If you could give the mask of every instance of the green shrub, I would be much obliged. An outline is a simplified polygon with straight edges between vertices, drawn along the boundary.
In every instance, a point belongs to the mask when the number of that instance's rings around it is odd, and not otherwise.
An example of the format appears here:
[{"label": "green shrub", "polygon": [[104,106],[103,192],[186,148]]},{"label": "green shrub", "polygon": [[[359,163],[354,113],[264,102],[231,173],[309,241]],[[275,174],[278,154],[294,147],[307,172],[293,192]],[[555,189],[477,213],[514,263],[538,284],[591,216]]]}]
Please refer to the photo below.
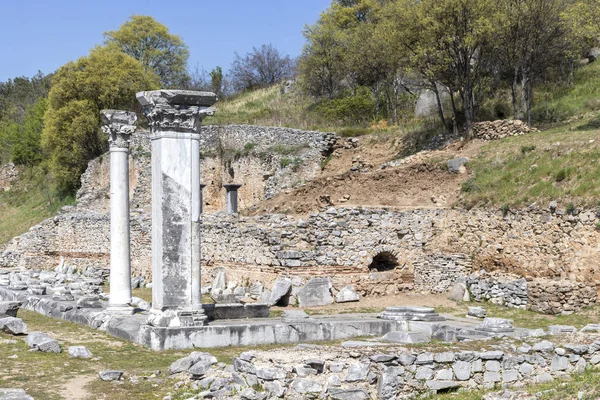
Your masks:
[{"label": "green shrub", "polygon": [[345,128],[341,129],[336,132],[339,136],[344,137],[356,137],[366,135],[370,133],[371,133],[369,129],[365,128],[358,128],[352,127],[354,128]]},{"label": "green shrub", "polygon": [[375,100],[372,95],[369,89],[361,87],[356,90],[356,95],[349,94],[345,96],[334,99],[321,101],[312,107],[312,111],[326,120],[337,123],[341,122],[347,125],[363,124],[374,119]]},{"label": "green shrub", "polygon": [[522,148],[520,149],[522,154],[526,154],[527,153],[535,150],[536,148],[536,146],[534,145],[525,145],[520,147]]},{"label": "green shrub", "polygon": [[564,181],[567,177],[567,170],[563,168],[564,169],[560,169],[554,176],[554,178],[556,182],[560,182]]},{"label": "green shrub", "polygon": [[567,212],[569,215],[573,215],[576,209],[575,205],[573,203],[569,203],[567,207]]}]

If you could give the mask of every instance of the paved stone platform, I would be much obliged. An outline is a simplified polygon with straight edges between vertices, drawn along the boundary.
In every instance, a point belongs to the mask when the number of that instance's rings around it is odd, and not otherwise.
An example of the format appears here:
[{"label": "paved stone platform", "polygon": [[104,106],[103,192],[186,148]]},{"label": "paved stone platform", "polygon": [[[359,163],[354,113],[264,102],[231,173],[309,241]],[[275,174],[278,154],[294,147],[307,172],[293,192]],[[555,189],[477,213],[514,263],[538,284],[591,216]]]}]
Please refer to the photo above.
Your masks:
[{"label": "paved stone platform", "polygon": [[0,287],[0,301],[19,301],[23,303],[21,307],[44,315],[86,325],[96,329],[103,330],[114,336],[139,343],[155,350],[236,346],[250,346],[268,344],[287,344],[304,342],[338,340],[366,336],[381,336],[390,331],[401,329],[400,325],[394,321],[382,320],[371,314],[349,314],[334,316],[318,316],[305,321],[282,322],[280,318],[263,318],[216,320],[205,326],[193,327],[156,327],[145,324],[149,313],[143,312],[128,316],[111,315],[106,312],[107,302],[100,302],[102,308],[78,308],[76,301],[55,300],[50,295],[32,295],[27,292]]}]

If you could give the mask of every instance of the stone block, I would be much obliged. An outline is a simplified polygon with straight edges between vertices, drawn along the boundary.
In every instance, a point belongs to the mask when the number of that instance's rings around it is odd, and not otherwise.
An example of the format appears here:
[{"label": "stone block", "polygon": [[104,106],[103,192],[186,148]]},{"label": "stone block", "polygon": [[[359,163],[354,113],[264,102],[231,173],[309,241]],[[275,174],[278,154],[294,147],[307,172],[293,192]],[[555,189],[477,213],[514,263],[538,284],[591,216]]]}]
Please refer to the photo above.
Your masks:
[{"label": "stone block", "polygon": [[22,304],[21,302],[17,301],[0,301],[0,318],[7,317],[17,317],[17,313]]},{"label": "stone block", "polygon": [[92,353],[84,346],[71,346],[68,348],[68,352],[69,356],[77,358],[90,358],[92,357]]},{"label": "stone block", "polygon": [[329,278],[317,277],[311,279],[303,288],[299,290],[297,296],[300,307],[307,307],[328,305],[333,303],[333,298],[331,292],[331,282]]},{"label": "stone block", "polygon": [[286,278],[278,278],[274,283],[269,299],[268,303],[271,305],[278,305],[287,306],[291,292],[292,287],[292,283],[290,279]]},{"label": "stone block", "polygon": [[6,317],[4,318],[0,318],[0,330],[6,333],[13,335],[22,335],[27,334],[27,325],[20,318],[10,317]]},{"label": "stone block", "polygon": [[353,286],[346,286],[340,290],[336,295],[336,302],[338,303],[351,302],[359,301],[359,296],[356,292]]}]

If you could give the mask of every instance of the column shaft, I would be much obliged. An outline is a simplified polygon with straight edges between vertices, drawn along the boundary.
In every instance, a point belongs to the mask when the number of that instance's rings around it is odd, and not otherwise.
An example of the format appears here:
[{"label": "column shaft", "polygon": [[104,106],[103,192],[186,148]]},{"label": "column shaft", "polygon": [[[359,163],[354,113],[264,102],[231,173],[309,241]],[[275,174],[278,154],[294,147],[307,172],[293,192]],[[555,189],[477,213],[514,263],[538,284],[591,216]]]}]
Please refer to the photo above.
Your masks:
[{"label": "column shaft", "polygon": [[111,254],[110,259],[111,263],[110,280],[110,306],[128,306],[131,302],[131,278],[130,255],[130,229],[129,206],[129,185],[128,148],[112,147],[110,153],[110,198],[111,216],[110,220],[111,240]]}]

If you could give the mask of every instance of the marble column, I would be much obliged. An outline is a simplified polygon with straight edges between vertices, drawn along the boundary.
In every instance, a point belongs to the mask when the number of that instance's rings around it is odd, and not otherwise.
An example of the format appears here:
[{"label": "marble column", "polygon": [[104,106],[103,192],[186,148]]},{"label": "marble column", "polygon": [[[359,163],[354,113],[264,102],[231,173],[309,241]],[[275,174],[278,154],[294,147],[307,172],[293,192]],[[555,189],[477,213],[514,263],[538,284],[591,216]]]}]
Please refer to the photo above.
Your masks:
[{"label": "marble column", "polygon": [[238,194],[237,190],[243,185],[240,184],[224,184],[223,186],[226,190],[226,212],[229,214],[238,214]]},{"label": "marble column", "polygon": [[129,140],[131,135],[135,130],[134,124],[137,118],[135,113],[117,110],[101,110],[101,117],[104,124],[102,128],[104,132],[109,134],[110,152],[110,295],[108,312],[119,314],[133,314],[133,309],[130,305],[132,296],[131,283],[130,248],[130,220],[129,197]]},{"label": "marble column", "polygon": [[153,284],[153,308],[154,312],[174,311],[177,315],[180,326],[204,325],[206,319],[201,302],[200,279],[200,224],[201,202],[200,165],[200,144],[201,122],[204,117],[213,114],[215,110],[211,107],[216,101],[215,93],[177,90],[158,90],[138,93],[137,98],[142,106],[151,130],[152,174],[152,262]]}]

